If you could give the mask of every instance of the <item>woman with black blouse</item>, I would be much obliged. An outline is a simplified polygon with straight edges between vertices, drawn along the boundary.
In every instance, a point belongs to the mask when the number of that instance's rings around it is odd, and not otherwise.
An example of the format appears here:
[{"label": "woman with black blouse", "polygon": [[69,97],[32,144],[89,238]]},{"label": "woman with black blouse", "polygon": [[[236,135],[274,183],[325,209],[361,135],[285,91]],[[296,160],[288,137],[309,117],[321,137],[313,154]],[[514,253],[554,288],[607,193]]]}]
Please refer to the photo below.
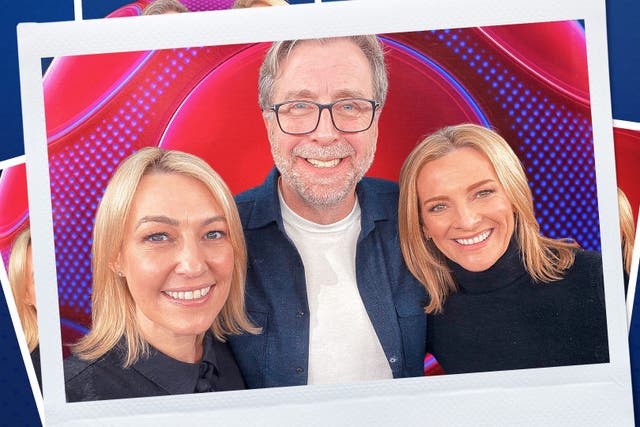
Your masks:
[{"label": "woman with black blouse", "polygon": [[41,390],[42,389],[38,326],[32,254],[31,237],[30,228],[28,227],[19,232],[13,243],[9,260],[8,271],[8,277],[18,314],[30,354],[36,377]]},{"label": "woman with black blouse", "polygon": [[520,162],[504,139],[494,132],[481,126],[466,124],[441,129],[424,140],[410,153],[401,171],[399,212],[401,249],[408,267],[429,292],[427,349],[438,361],[446,373],[461,373],[609,362],[601,258],[599,253],[581,250],[573,241],[551,239],[541,235],[534,214],[531,192]]},{"label": "woman with black blouse", "polygon": [[232,195],[220,177],[201,159],[189,154],[146,147],[132,155],[121,164],[109,183],[98,208],[94,228],[92,252],[93,285],[92,294],[92,329],[73,348],[74,355],[64,361],[67,400],[71,402],[243,389],[244,383],[232,353],[224,341],[227,334],[257,331],[247,319],[244,309],[244,287],[246,252],[242,229]]}]

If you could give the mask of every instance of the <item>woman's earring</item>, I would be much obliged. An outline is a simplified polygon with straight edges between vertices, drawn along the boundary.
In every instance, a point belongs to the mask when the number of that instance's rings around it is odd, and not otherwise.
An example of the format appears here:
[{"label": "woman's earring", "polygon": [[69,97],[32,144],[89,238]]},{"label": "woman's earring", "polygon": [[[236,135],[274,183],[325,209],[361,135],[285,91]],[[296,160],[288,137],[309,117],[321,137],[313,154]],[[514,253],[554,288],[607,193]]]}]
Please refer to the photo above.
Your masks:
[{"label": "woman's earring", "polygon": [[119,272],[117,273],[119,277],[125,277],[123,273],[121,272]]}]

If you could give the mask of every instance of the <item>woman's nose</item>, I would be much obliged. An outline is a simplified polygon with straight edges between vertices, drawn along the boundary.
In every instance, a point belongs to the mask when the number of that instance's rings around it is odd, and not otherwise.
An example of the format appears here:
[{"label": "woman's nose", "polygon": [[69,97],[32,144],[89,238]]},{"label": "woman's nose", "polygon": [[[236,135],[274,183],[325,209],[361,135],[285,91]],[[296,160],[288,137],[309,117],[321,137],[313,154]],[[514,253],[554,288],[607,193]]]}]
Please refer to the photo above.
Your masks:
[{"label": "woman's nose", "polygon": [[455,226],[460,229],[467,230],[473,230],[480,221],[480,216],[477,210],[473,207],[467,204],[461,204],[456,209]]},{"label": "woman's nose", "polygon": [[202,249],[197,242],[186,241],[179,250],[177,256],[176,273],[190,277],[197,277],[206,271],[207,266],[204,254]]}]

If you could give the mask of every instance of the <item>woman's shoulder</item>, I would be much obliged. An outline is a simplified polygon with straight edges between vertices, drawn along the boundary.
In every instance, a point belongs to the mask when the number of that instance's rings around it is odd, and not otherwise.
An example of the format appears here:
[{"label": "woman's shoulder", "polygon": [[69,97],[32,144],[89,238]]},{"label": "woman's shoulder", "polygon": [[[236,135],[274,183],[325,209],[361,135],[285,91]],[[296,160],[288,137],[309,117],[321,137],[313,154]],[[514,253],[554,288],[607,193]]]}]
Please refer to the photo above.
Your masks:
[{"label": "woman's shoulder", "polygon": [[93,367],[97,361],[90,361],[81,359],[75,355],[71,355],[63,361],[66,397],[68,402],[94,400],[92,397],[94,393],[93,371]]},{"label": "woman's shoulder", "polygon": [[573,264],[568,270],[563,280],[573,292],[579,293],[581,298],[597,300],[604,306],[604,284],[602,258],[599,252],[589,250],[575,249],[575,259]]},{"label": "woman's shoulder", "polygon": [[63,364],[64,369],[65,383],[67,383],[74,380],[78,377],[85,375],[95,368],[95,364],[101,359],[91,360],[86,360],[81,358],[74,354],[64,359]]},{"label": "woman's shoulder", "polygon": [[597,251],[581,249],[575,249],[576,262],[580,262],[586,264],[601,264],[602,260],[601,253]]},{"label": "woman's shoulder", "polygon": [[600,252],[590,250],[576,249],[575,252],[575,258],[574,263],[571,269],[574,272],[585,274],[592,276],[602,277],[602,257]]},{"label": "woman's shoulder", "polygon": [[76,355],[72,355],[63,361],[66,393],[68,402],[94,400],[98,399],[96,388],[96,381],[100,381],[102,377],[112,377],[117,376],[117,373],[123,371],[120,358],[116,352],[113,350],[98,358],[93,360],[86,360],[81,358]]}]

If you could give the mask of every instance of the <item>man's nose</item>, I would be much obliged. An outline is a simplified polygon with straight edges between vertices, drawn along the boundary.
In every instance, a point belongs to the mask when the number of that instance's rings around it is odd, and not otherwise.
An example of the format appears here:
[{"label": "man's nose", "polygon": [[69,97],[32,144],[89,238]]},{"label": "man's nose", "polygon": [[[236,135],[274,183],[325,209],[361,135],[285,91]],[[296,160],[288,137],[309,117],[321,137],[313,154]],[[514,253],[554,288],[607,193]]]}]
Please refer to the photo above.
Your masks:
[{"label": "man's nose", "polygon": [[321,109],[318,125],[316,129],[312,134],[313,139],[318,141],[320,143],[330,143],[336,140],[339,135],[339,131],[335,127],[332,120],[330,110],[326,108],[322,110]]}]

